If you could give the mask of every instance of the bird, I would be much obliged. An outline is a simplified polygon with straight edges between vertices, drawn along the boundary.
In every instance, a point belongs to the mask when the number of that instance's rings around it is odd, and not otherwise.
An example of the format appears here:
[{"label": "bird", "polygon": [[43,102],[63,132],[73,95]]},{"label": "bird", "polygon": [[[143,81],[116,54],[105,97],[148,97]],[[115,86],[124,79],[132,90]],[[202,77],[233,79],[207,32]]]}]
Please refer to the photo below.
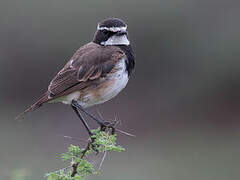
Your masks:
[{"label": "bird", "polygon": [[16,117],[16,119],[22,118],[27,113],[35,110],[47,103],[57,103],[59,102],[65,104],[70,105],[81,120],[91,136],[91,131],[88,125],[84,119],[81,113],[82,112],[94,119],[102,126],[106,126],[107,123],[95,117],[84,109],[92,106],[106,102],[116,96],[120,91],[124,89],[128,82],[129,78],[130,78],[135,67],[135,56],[131,45],[130,44],[127,28],[127,24],[122,20],[118,18],[107,18],[98,23],[96,32],[94,34],[92,41],[84,45],[77,50],[66,64],[51,81],[45,93],[32,105]]}]

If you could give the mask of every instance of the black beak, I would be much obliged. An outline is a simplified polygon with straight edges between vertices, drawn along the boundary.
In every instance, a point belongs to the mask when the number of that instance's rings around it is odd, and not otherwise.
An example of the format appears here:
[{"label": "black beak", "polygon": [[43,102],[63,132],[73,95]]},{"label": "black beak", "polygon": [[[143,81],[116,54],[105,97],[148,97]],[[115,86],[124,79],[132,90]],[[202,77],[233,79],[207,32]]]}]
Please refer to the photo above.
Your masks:
[{"label": "black beak", "polygon": [[127,31],[119,31],[115,34],[118,36],[127,35],[128,34]]}]

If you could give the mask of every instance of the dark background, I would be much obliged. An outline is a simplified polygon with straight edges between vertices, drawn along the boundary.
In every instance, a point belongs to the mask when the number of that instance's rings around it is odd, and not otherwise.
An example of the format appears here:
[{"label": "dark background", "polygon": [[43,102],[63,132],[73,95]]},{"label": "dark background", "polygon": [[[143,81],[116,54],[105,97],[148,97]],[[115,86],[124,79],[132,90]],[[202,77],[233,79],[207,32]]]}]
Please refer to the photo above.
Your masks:
[{"label": "dark background", "polygon": [[[112,179],[117,180],[123,179],[140,180],[150,179],[155,180],[230,180],[239,179],[240,125],[240,93],[240,20],[239,1],[223,0],[150,0],[146,1],[132,0],[111,1],[107,0],[7,0],[0,0],[0,138],[0,180],[42,180],[47,172],[64,167],[58,156],[64,152],[70,144],[83,144],[83,142],[64,138],[65,135],[83,139],[87,139],[87,133],[70,107],[60,104],[44,106],[39,110],[27,115],[24,121],[20,122],[14,120],[15,116],[36,100],[46,89],[49,82],[79,47],[92,40],[98,21],[108,17],[119,17],[127,22],[131,42],[135,50],[137,62],[135,71],[127,87],[114,99],[104,104],[88,109],[94,113],[101,112],[105,119],[112,119],[116,116],[121,122],[120,129],[135,134],[136,138],[119,135],[119,143],[126,147],[128,151],[121,153],[112,153],[108,155],[98,176],[86,178],[102,180]],[[98,157],[90,160],[96,164],[102,159]],[[91,127],[96,127],[96,123],[90,122]]]}]

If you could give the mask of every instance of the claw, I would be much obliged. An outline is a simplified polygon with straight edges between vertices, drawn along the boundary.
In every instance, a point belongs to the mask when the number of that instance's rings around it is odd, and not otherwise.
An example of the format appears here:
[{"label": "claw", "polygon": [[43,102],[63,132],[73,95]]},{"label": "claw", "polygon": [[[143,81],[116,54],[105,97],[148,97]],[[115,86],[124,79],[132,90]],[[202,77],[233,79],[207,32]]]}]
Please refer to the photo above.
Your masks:
[{"label": "claw", "polygon": [[116,121],[112,122],[106,121],[102,124],[101,123],[101,128],[100,126],[101,131],[106,131],[107,129],[111,130],[111,133],[112,135],[115,134],[115,129]]}]

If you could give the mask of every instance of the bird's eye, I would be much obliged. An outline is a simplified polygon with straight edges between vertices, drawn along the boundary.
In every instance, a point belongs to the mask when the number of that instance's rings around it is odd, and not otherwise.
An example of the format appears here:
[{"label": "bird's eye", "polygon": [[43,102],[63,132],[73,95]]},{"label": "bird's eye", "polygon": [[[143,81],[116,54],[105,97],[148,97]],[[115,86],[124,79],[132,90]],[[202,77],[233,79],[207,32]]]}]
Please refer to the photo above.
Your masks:
[{"label": "bird's eye", "polygon": [[105,29],[101,32],[103,32],[103,34],[107,35],[108,33],[109,32]]}]

